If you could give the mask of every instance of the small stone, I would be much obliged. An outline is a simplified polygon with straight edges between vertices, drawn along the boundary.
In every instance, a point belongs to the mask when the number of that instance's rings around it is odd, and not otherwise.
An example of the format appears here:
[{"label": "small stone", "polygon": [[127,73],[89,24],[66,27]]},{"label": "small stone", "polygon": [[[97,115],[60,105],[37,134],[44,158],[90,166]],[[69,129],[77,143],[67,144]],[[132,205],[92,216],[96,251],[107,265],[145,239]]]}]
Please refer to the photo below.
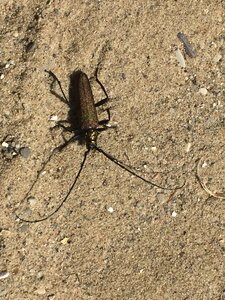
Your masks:
[{"label": "small stone", "polygon": [[0,279],[4,279],[8,277],[9,276],[9,272],[5,271],[1,271],[0,274]]},{"label": "small stone", "polygon": [[50,121],[54,121],[54,122],[58,121],[58,116],[56,115],[51,115],[49,119]]},{"label": "small stone", "polygon": [[179,64],[182,68],[185,68],[186,66],[185,60],[180,50],[179,49],[178,47],[175,52],[176,58]]},{"label": "small stone", "polygon": [[110,207],[106,210],[110,213],[113,213],[114,209],[111,207]]},{"label": "small stone", "polygon": [[23,148],[19,148],[21,149],[19,150],[22,157],[27,158],[31,155],[31,149],[28,147],[21,147]]},{"label": "small stone", "polygon": [[37,201],[36,198],[35,198],[31,196],[31,197],[28,198],[27,201],[31,207],[34,207]]},{"label": "small stone", "polygon": [[61,243],[61,244],[65,245],[69,243],[69,238],[66,237],[60,241]]},{"label": "small stone", "polygon": [[4,79],[4,74],[1,74],[0,77],[1,80]]},{"label": "small stone", "polygon": [[2,147],[8,148],[9,147],[9,143],[5,142],[2,142]]},{"label": "small stone", "polygon": [[204,168],[205,168],[209,165],[205,162],[204,161],[201,167]]},{"label": "small stone", "polygon": [[172,217],[176,217],[177,215],[177,214],[174,210],[172,213]]},{"label": "small stone", "polygon": [[206,88],[200,88],[199,91],[200,94],[204,96],[207,95],[208,92]]},{"label": "small stone", "polygon": [[191,143],[189,142],[188,144],[187,142],[186,149],[187,154],[190,150],[191,148]]},{"label": "small stone", "polygon": [[41,280],[41,278],[42,280],[44,276],[42,272],[41,271],[37,273],[37,279]]},{"label": "small stone", "polygon": [[215,63],[217,63],[222,59],[222,55],[219,53],[217,53],[213,59],[214,64]]},{"label": "small stone", "polygon": [[35,47],[35,43],[32,41],[30,41],[26,46],[26,52],[28,52],[33,51]]},{"label": "small stone", "polygon": [[219,241],[219,245],[223,248],[225,249],[225,239],[223,238],[222,237]]}]

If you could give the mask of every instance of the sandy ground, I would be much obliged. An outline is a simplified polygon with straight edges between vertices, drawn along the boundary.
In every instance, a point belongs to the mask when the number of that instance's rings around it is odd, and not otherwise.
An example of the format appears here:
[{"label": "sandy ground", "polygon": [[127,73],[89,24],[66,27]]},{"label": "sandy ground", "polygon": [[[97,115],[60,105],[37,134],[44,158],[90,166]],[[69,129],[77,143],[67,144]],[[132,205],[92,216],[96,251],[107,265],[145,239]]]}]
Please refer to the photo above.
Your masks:
[{"label": "sandy ground", "polygon": [[[50,300],[73,299],[128,299],[132,300],[185,299],[225,299],[224,268],[225,237],[224,233],[225,151],[224,77],[225,71],[225,1],[189,1],[100,1],[45,0],[31,1],[0,0],[1,15],[0,74],[1,93],[0,102],[0,134],[2,143],[7,135],[13,136],[15,147],[30,147],[31,155],[27,158],[20,154],[12,157],[4,151],[1,155],[0,174],[1,199],[0,242],[0,298],[13,300],[22,299],[46,299]],[[83,158],[85,146],[73,142],[59,154],[55,155],[42,174],[28,198],[24,198],[42,165],[56,146],[63,143],[62,129],[50,130],[55,124],[49,118],[56,115],[61,120],[67,119],[68,107],[50,92],[51,80],[44,70],[51,70],[58,75],[67,96],[69,87],[69,77],[74,70],[81,70],[91,77],[99,64],[99,78],[104,85],[110,97],[111,124],[117,124],[117,128],[108,130],[99,134],[98,145],[121,160],[137,168],[143,176],[167,187],[173,187],[186,181],[186,185],[175,193],[153,187],[127,173],[97,152],[90,153],[87,162],[75,187],[64,205],[54,216],[43,222],[33,224],[20,221],[14,213],[32,220],[49,214],[65,196],[73,181]],[[197,53],[195,58],[188,57],[176,34],[181,31],[187,35]],[[178,64],[175,51],[178,47],[187,63],[185,69]],[[103,98],[103,94],[96,82],[91,80],[96,101]],[[214,193],[214,197],[204,190],[196,176],[198,161],[201,180]],[[104,119],[107,113],[99,109],[99,120]],[[56,92],[60,94],[58,87],[54,85]]]}]

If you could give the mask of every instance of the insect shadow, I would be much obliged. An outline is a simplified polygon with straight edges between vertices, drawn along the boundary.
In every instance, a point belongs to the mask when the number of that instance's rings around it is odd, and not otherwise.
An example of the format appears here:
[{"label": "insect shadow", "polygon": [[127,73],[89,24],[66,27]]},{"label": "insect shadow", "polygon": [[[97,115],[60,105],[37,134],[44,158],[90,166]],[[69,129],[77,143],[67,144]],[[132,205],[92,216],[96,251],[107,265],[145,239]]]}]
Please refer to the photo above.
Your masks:
[{"label": "insect shadow", "polygon": [[[110,127],[108,124],[110,120],[110,111],[108,107],[106,110],[107,114],[107,118],[99,121],[96,108],[106,104],[109,99],[107,92],[97,76],[98,68],[96,68],[95,74],[95,79],[105,94],[105,98],[96,103],[95,103],[89,79],[85,73],[81,71],[75,71],[70,75],[69,95],[69,99],[67,99],[62,87],[61,83],[55,74],[51,71],[45,70],[53,80],[51,87],[51,93],[53,94],[62,101],[69,106],[68,120],[59,121],[55,127],[60,127],[65,131],[73,132],[73,136],[66,141],[64,137],[64,143],[54,149],[39,171],[35,180],[27,192],[23,200],[27,198],[36,184],[40,175],[48,163],[55,154],[57,152],[61,152],[66,146],[75,141],[86,144],[86,150],[78,172],[74,180],[67,193],[58,206],[48,215],[39,219],[30,220],[22,218],[16,212],[16,217],[22,221],[32,223],[44,221],[55,214],[60,209],[67,199],[75,186],[84,166],[89,153],[92,151],[97,151],[103,155],[118,166],[146,183],[161,189],[175,191],[182,188],[184,186],[185,182],[180,186],[174,187],[175,188],[164,187],[141,176],[134,171],[134,167],[126,164],[113,156],[97,145],[97,138],[99,133],[106,130]],[[54,82],[58,83],[62,96],[58,95],[53,89]]]}]

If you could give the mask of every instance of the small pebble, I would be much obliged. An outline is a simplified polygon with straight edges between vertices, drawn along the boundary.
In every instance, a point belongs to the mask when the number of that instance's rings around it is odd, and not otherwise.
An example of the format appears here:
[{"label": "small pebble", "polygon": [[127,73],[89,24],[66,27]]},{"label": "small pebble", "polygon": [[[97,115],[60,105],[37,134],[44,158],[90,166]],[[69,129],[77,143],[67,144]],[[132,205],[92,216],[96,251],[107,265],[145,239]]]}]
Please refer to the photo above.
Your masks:
[{"label": "small pebble", "polygon": [[110,207],[106,210],[110,213],[113,213],[114,209],[111,207]]},{"label": "small pebble", "polygon": [[4,74],[1,74],[0,77],[1,80],[4,79]]},{"label": "small pebble", "polygon": [[32,41],[30,42],[26,45],[26,52],[28,52],[33,51],[35,47],[35,43]]},{"label": "small pebble", "polygon": [[177,215],[177,214],[174,210],[172,213],[172,217],[176,217]]},{"label": "small pebble", "polygon": [[1,271],[0,274],[0,279],[4,279],[8,277],[9,276],[9,272],[5,271]]},{"label": "small pebble", "polygon": [[[18,153],[19,152],[13,151],[12,154],[12,156],[16,156]],[[16,150],[16,149],[15,148],[15,150]]]},{"label": "small pebble", "polygon": [[42,280],[44,276],[42,272],[41,271],[37,273],[37,279],[41,280],[41,278]]},{"label": "small pebble", "polygon": [[182,43],[183,43],[186,54],[192,58],[196,57],[196,53],[192,46],[187,37],[184,33],[180,32],[177,35],[177,36]]},{"label": "small pebble", "polygon": [[36,198],[35,198],[31,196],[31,197],[28,198],[27,201],[31,207],[35,206],[36,202],[37,202]]},{"label": "small pebble", "polygon": [[225,248],[225,239],[223,238],[222,237],[219,241],[219,245],[224,248]]},{"label": "small pebble", "polygon": [[66,237],[59,242],[64,245],[65,245],[69,243],[69,238]]},{"label": "small pebble", "polygon": [[8,148],[9,147],[9,143],[5,142],[2,142],[2,147]]},{"label": "small pebble", "polygon": [[54,122],[58,121],[58,116],[56,115],[51,115],[49,119],[51,121],[56,121]]},{"label": "small pebble", "polygon": [[200,167],[205,168],[208,166],[206,162],[203,162],[202,166]]},{"label": "small pebble", "polygon": [[186,149],[187,154],[189,152],[191,147],[191,143],[189,142],[188,144],[187,142]]},{"label": "small pebble", "polygon": [[25,158],[28,158],[31,154],[31,149],[28,147],[24,147],[20,148],[19,152],[20,150],[20,155]]},{"label": "small pebble", "polygon": [[200,94],[204,96],[207,95],[208,92],[206,88],[200,88],[199,91]]},{"label": "small pebble", "polygon": [[217,53],[213,59],[214,64],[215,63],[217,63],[222,59],[222,55],[219,53]]},{"label": "small pebble", "polygon": [[183,68],[187,67],[186,66],[185,60],[180,50],[179,49],[178,47],[175,52],[177,61],[178,61],[179,65]]}]

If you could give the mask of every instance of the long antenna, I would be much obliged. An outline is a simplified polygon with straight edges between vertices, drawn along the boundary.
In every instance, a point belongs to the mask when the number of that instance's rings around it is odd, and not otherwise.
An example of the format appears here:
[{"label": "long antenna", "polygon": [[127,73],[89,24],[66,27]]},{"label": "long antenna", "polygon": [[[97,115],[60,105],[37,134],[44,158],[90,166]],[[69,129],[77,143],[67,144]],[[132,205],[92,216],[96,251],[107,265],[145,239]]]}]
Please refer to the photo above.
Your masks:
[{"label": "long antenna", "polygon": [[95,145],[94,149],[95,149],[117,165],[131,174],[137,177],[143,181],[145,182],[161,189],[168,190],[177,190],[182,188],[185,185],[185,181],[181,186],[178,187],[172,188],[167,188],[159,185],[151,181],[150,181],[139,175],[135,172],[130,169],[132,167],[128,166],[121,161],[114,157],[110,154],[106,152],[101,148],[96,145]]},{"label": "long antenna", "polygon": [[51,93],[52,93],[56,96],[57,96],[56,91],[55,93],[52,89],[52,85],[54,82],[55,81],[57,82],[59,86],[62,93],[64,102],[68,105],[69,105],[69,101],[66,96],[63,90],[61,83],[54,73],[52,71],[48,70],[43,70],[47,73],[51,76],[52,76],[54,80],[51,85]]},{"label": "long antenna", "polygon": [[86,161],[87,157],[88,154],[90,150],[86,150],[84,157],[79,170],[75,178],[73,183],[68,191],[66,195],[59,205],[58,206],[53,212],[46,216],[42,218],[33,220],[30,220],[22,218],[16,214],[16,216],[19,220],[30,223],[35,223],[40,222],[46,220],[56,213],[63,205],[69,196],[75,185],[78,179]]}]

